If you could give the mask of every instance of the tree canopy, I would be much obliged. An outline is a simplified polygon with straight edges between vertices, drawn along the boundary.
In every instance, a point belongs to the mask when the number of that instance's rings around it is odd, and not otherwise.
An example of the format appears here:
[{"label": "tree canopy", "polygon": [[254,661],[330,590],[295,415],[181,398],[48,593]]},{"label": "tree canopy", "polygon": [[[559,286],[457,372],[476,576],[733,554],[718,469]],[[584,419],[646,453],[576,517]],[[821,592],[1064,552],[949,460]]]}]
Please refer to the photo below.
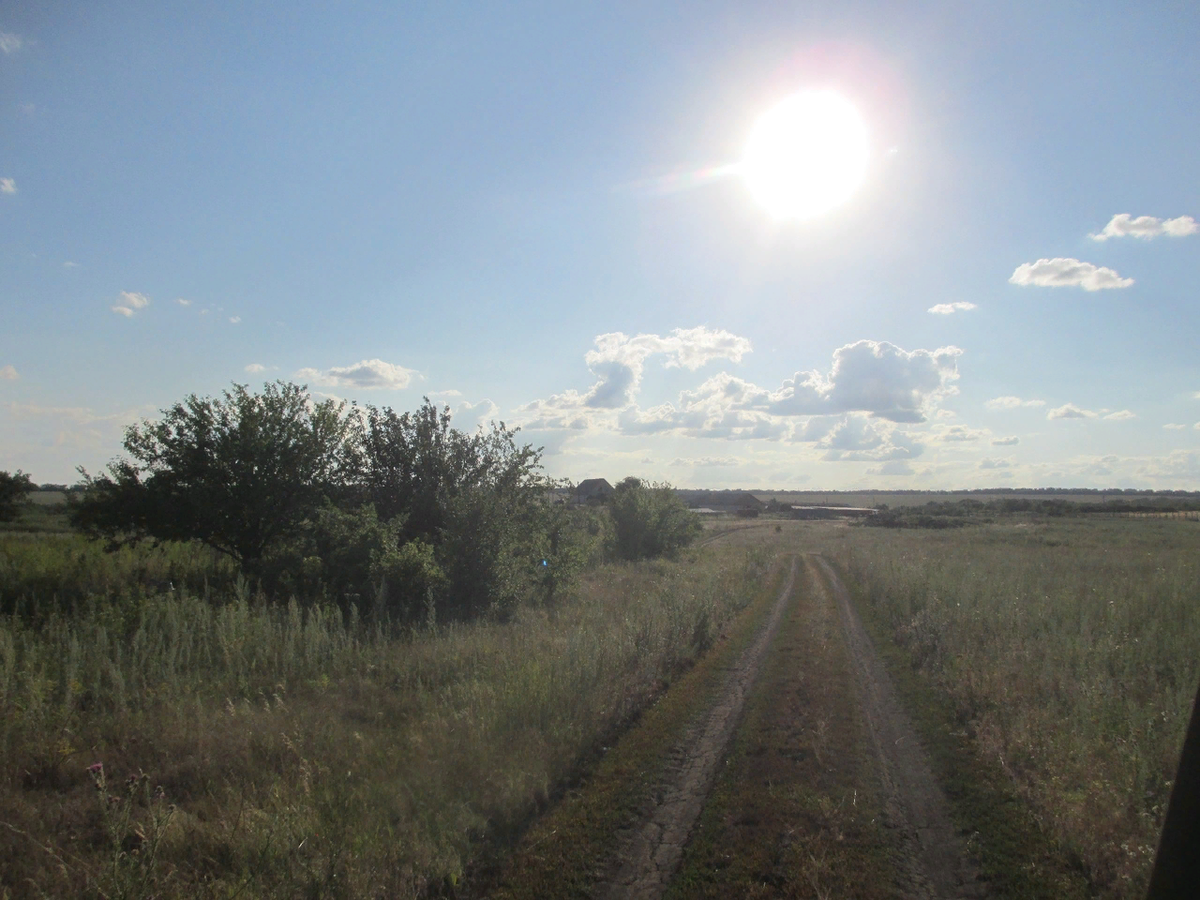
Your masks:
[{"label": "tree canopy", "polygon": [[18,470],[14,475],[4,471],[0,471],[0,521],[10,521],[16,518],[22,505],[27,499],[27,495],[35,489],[30,476]]}]

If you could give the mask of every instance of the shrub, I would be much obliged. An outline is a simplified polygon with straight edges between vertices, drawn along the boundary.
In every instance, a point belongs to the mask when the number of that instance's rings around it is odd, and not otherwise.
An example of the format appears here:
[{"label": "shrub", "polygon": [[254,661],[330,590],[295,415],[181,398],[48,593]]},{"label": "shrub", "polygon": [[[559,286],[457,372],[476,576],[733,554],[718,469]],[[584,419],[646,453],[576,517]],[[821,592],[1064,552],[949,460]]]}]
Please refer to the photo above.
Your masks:
[{"label": "shrub", "polygon": [[614,528],[611,547],[615,556],[627,561],[669,555],[693,542],[702,530],[700,523],[677,496],[671,486],[665,483],[645,483],[634,477],[628,477],[618,484],[608,504]]}]

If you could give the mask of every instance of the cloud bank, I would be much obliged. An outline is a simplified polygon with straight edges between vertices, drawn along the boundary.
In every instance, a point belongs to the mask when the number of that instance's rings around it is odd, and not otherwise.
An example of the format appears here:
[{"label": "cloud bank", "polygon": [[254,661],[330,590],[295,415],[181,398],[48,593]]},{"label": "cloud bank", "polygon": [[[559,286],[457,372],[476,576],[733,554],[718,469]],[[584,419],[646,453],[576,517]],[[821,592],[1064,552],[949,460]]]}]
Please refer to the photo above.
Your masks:
[{"label": "cloud bank", "polygon": [[1034,263],[1025,263],[1017,267],[1009,281],[1014,284],[1022,286],[1063,287],[1081,287],[1090,292],[1108,289],[1127,288],[1135,282],[1132,278],[1122,278],[1116,271],[1072,258],[1061,258],[1047,259],[1043,258]]},{"label": "cloud bank", "polygon": [[343,367],[333,367],[324,371],[313,368],[303,368],[296,373],[297,378],[325,387],[334,387],[368,389],[384,389],[399,390],[408,386],[415,371],[377,359],[362,360],[354,365]]},{"label": "cloud bank", "polygon": [[958,311],[966,311],[978,308],[976,304],[965,301],[957,301],[957,302],[938,304],[931,307],[927,310],[929,313],[941,315],[950,315]]},{"label": "cloud bank", "polygon": [[1114,216],[1100,233],[1090,235],[1092,240],[1102,242],[1112,238],[1129,236],[1144,240],[1149,240],[1159,236],[1182,237],[1200,232],[1200,225],[1190,216],[1182,216],[1171,219],[1161,219],[1149,216],[1140,216],[1135,218],[1129,214],[1119,214]]}]

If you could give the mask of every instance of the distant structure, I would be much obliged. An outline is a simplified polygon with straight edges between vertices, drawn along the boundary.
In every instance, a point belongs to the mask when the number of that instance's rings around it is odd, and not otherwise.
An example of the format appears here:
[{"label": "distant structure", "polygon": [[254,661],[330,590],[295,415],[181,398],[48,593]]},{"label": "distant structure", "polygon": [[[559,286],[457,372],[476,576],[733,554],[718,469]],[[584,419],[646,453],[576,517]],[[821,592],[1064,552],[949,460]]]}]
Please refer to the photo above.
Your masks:
[{"label": "distant structure", "polygon": [[682,489],[675,492],[691,509],[707,509],[717,513],[730,513],[745,517],[755,517],[767,508],[765,504],[749,491],[735,490],[727,490],[715,491]]},{"label": "distant structure", "polygon": [[575,489],[575,500],[576,504],[603,503],[613,494],[614,489],[605,478],[591,478],[580,482]]},{"label": "distant structure", "polygon": [[854,518],[863,518],[876,515],[878,511],[872,508],[854,507],[819,506],[795,506],[791,506],[793,519],[813,520],[819,519]]}]

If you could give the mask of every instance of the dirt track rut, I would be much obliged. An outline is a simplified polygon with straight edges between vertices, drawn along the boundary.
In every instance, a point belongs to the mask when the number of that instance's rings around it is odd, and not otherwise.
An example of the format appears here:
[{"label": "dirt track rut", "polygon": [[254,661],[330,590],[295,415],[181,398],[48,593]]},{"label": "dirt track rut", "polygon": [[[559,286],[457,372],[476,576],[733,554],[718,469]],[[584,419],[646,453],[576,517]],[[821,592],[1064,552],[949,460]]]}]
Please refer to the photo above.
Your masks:
[{"label": "dirt track rut", "polygon": [[987,897],[984,885],[977,880],[978,871],[966,855],[962,841],[951,820],[948,801],[936,780],[912,724],[894,694],[890,679],[876,653],[844,585],[824,558],[815,558],[839,609],[843,630],[857,675],[860,703],[867,721],[884,788],[887,824],[894,829],[902,849],[904,892],[907,897],[935,900]]},{"label": "dirt track rut", "polygon": [[657,898],[662,896],[679,866],[684,846],[701,810],[740,715],[746,697],[756,679],[793,588],[797,570],[797,561],[793,558],[788,578],[765,624],[731,670],[716,702],[706,715],[693,725],[684,739],[675,749],[667,777],[656,793],[654,803],[635,827],[618,857],[622,863],[595,896],[615,900],[622,898]]}]

